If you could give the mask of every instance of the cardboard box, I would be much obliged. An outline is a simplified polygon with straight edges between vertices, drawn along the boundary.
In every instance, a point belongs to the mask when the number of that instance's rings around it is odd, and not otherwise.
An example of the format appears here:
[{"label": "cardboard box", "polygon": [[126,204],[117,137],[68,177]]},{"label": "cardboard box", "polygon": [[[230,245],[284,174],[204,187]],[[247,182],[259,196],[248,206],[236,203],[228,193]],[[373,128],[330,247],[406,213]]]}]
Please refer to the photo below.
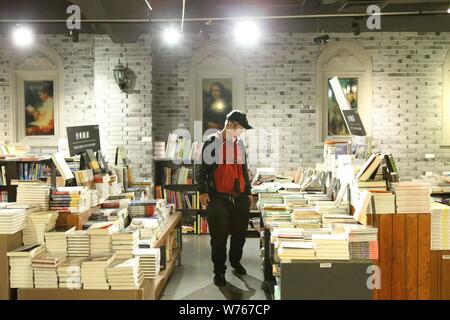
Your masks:
[{"label": "cardboard box", "polygon": [[11,235],[0,235],[0,300],[9,300],[15,298],[14,290],[10,289],[9,276],[9,263],[7,255],[7,252],[22,246],[22,231],[21,231]]}]

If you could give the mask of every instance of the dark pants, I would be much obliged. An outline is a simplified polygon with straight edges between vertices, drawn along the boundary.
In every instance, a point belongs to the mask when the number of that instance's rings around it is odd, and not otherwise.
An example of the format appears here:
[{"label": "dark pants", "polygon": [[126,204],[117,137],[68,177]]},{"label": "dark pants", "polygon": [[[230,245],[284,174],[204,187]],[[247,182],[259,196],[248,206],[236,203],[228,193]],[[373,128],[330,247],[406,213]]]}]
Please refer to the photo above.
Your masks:
[{"label": "dark pants", "polygon": [[237,263],[241,260],[246,237],[246,232],[248,227],[250,206],[248,196],[245,194],[234,199],[234,202],[216,195],[210,195],[210,202],[207,208],[207,217],[211,238],[210,242],[211,246],[211,255],[215,274],[224,273],[226,269],[225,263],[226,261],[226,249],[228,236],[231,235],[230,244],[229,259],[231,264]]}]

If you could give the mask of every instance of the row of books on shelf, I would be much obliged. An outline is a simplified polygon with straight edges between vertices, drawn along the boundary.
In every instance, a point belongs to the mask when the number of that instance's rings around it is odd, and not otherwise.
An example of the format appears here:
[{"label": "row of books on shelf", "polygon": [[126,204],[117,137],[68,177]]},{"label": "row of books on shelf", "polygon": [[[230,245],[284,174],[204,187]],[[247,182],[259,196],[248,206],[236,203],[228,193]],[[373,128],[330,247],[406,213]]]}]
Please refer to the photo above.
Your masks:
[{"label": "row of books on shelf", "polygon": [[191,168],[184,167],[174,168],[168,167],[164,167],[163,172],[163,176],[162,180],[165,185],[179,184],[183,184],[192,185],[193,183],[193,169]]},{"label": "row of books on shelf", "polygon": [[168,137],[167,143],[163,154],[163,149],[162,149],[164,145],[163,142],[155,142],[155,157],[160,158],[164,154],[164,158],[172,159],[195,160],[200,159],[203,143],[195,141],[193,143],[190,138],[180,136],[175,133],[170,133]]},{"label": "row of books on shelf", "polygon": [[[19,163],[19,179],[22,180],[38,180],[43,178],[47,178],[50,174],[50,169],[46,164],[38,163]],[[3,167],[2,169],[2,175],[3,173]]]},{"label": "row of books on shelf", "polygon": [[164,189],[164,199],[170,204],[174,204],[176,210],[185,209],[194,209],[196,210],[201,209],[199,197],[199,191],[185,191],[183,192]]},{"label": "row of books on shelf", "polygon": [[199,213],[195,213],[197,214],[187,214],[183,216],[182,221],[182,232],[186,234],[209,234],[209,228],[207,220],[207,218]]}]

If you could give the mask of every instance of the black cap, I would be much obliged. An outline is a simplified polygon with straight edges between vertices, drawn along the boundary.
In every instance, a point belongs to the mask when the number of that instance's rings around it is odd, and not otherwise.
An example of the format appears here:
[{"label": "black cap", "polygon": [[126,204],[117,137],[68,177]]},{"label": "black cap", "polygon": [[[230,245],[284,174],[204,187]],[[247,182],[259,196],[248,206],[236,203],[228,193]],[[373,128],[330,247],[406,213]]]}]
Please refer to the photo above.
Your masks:
[{"label": "black cap", "polygon": [[234,110],[227,114],[226,119],[226,120],[231,121],[235,121],[239,123],[243,128],[248,129],[252,129],[254,128],[250,126],[248,122],[247,117],[245,113],[239,110]]}]

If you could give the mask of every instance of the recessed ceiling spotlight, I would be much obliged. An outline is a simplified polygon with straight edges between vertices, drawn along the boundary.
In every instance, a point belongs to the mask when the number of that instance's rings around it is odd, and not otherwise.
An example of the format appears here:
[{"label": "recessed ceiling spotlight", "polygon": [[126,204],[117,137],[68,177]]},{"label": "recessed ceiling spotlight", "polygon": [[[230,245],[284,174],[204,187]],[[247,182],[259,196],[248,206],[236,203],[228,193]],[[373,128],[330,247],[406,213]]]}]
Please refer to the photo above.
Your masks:
[{"label": "recessed ceiling spotlight", "polygon": [[249,21],[241,21],[236,24],[235,28],[234,33],[235,38],[238,44],[247,46],[252,45],[258,42],[260,35],[260,31],[258,26],[255,22]]},{"label": "recessed ceiling spotlight", "polygon": [[12,38],[15,45],[19,47],[26,47],[31,45],[34,41],[34,34],[31,28],[28,27],[23,25],[19,25],[17,26],[16,26],[12,33]]}]

